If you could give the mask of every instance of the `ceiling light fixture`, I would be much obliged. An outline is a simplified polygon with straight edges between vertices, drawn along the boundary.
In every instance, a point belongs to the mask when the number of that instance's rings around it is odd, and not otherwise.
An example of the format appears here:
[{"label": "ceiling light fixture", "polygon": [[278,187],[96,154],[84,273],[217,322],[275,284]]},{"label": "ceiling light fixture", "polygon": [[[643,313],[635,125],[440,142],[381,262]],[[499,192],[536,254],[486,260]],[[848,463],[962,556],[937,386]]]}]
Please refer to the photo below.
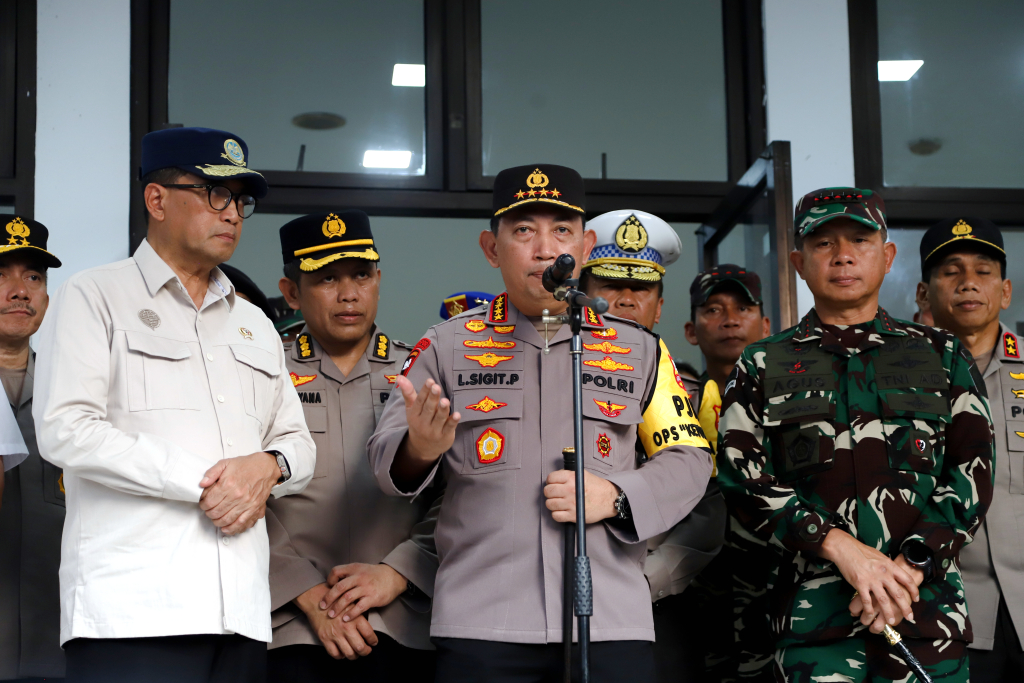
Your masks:
[{"label": "ceiling light fixture", "polygon": [[412,151],[398,151],[368,150],[364,152],[363,163],[363,167],[368,168],[401,169],[405,169],[409,168],[412,157]]},{"label": "ceiling light fixture", "polygon": [[425,65],[421,64],[394,64],[392,83],[393,86],[415,87],[425,87]]},{"label": "ceiling light fixture", "polygon": [[878,81],[907,81],[920,69],[924,62],[923,60],[890,60],[890,61],[878,61]]}]

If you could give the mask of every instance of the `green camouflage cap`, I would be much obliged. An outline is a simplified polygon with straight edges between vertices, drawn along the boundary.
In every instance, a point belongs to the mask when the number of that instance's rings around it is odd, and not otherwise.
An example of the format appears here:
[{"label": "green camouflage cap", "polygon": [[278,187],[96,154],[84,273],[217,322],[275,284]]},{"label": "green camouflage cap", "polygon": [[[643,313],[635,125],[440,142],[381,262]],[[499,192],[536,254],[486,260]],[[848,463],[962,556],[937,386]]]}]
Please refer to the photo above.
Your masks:
[{"label": "green camouflage cap", "polygon": [[744,291],[751,302],[755,304],[763,304],[760,278],[757,274],[735,264],[720,264],[709,270],[699,273],[691,283],[690,292],[692,309],[704,304],[712,293],[721,286],[727,283],[733,283],[737,285]]},{"label": "green camouflage cap", "polygon": [[846,217],[859,222],[875,230],[886,228],[885,206],[881,196],[869,190],[845,187],[835,187],[816,190],[803,196],[799,201],[795,210],[795,230],[797,236],[804,237],[825,222],[838,217]]}]

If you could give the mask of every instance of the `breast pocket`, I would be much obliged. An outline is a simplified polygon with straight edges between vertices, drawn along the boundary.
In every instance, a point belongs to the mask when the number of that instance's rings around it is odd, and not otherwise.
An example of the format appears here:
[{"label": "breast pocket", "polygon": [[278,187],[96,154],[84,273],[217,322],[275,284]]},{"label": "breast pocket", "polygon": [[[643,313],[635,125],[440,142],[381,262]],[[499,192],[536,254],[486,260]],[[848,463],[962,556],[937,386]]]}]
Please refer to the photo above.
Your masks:
[{"label": "breast pocket", "polygon": [[[637,442],[636,425],[643,421],[638,400],[604,392],[583,391],[584,445],[585,467],[599,473],[605,473],[635,468],[637,455]],[[669,430],[664,434],[657,436],[667,442],[681,439],[682,435]]]},{"label": "breast pocket", "polygon": [[462,439],[462,462],[457,464],[458,471],[465,475],[482,475],[521,467],[521,442],[522,390],[504,389],[455,391],[452,402],[453,410],[461,414],[458,438]]},{"label": "breast pocket", "polygon": [[241,387],[245,412],[265,426],[269,419],[268,414],[272,405],[278,377],[281,371],[276,354],[252,345],[230,344],[230,348],[235,359]]},{"label": "breast pocket", "polygon": [[327,406],[303,406],[305,421],[316,448],[316,460],[313,478],[319,478],[328,476],[330,469],[328,423],[328,417]]},{"label": "breast pocket", "polygon": [[880,396],[884,431],[890,465],[893,469],[931,474],[941,465],[945,442],[945,426],[952,421],[948,395],[900,392],[882,392]]},{"label": "breast pocket", "polygon": [[776,477],[783,482],[794,480],[831,469],[834,461],[835,430],[833,422],[835,415],[835,391],[821,391],[809,396],[802,393],[772,397],[764,408],[764,426],[766,430],[770,429],[770,440]]},{"label": "breast pocket", "polygon": [[194,399],[199,386],[191,362],[192,353],[186,342],[126,330],[128,353],[127,363],[128,401],[129,411],[162,410],[198,410],[198,406]]}]

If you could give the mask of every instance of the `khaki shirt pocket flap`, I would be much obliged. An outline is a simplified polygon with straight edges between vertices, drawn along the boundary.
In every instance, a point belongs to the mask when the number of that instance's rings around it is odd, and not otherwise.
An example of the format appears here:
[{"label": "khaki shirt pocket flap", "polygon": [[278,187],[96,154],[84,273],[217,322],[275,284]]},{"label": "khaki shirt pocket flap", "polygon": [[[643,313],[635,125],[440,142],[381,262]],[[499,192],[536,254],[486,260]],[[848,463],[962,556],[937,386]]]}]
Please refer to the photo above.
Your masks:
[{"label": "khaki shirt pocket flap", "polygon": [[232,344],[229,345],[234,356],[237,361],[257,370],[271,377],[275,377],[279,375],[281,371],[278,359],[275,354],[254,346]]},{"label": "khaki shirt pocket flap", "polygon": [[182,360],[188,358],[192,355],[188,345],[184,342],[133,331],[126,331],[126,341],[130,350],[149,356],[173,360]]}]

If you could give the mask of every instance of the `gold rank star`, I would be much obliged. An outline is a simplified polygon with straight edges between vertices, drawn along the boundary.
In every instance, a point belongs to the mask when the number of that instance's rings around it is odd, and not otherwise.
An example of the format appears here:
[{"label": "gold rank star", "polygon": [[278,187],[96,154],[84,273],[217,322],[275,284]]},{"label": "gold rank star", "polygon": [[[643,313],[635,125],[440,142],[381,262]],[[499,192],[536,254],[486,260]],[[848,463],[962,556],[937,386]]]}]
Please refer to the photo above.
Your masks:
[{"label": "gold rank star", "polygon": [[521,199],[527,194],[523,191],[521,190],[514,195],[517,199]]},{"label": "gold rank star", "polygon": [[556,198],[562,194],[556,189],[556,188],[551,191],[551,196]]},{"label": "gold rank star", "polygon": [[539,191],[539,192],[541,196],[546,196],[551,193],[545,189],[543,189]]},{"label": "gold rank star", "polygon": [[531,189],[531,190],[528,191],[527,194],[529,197],[534,197],[537,193],[537,191]]}]

